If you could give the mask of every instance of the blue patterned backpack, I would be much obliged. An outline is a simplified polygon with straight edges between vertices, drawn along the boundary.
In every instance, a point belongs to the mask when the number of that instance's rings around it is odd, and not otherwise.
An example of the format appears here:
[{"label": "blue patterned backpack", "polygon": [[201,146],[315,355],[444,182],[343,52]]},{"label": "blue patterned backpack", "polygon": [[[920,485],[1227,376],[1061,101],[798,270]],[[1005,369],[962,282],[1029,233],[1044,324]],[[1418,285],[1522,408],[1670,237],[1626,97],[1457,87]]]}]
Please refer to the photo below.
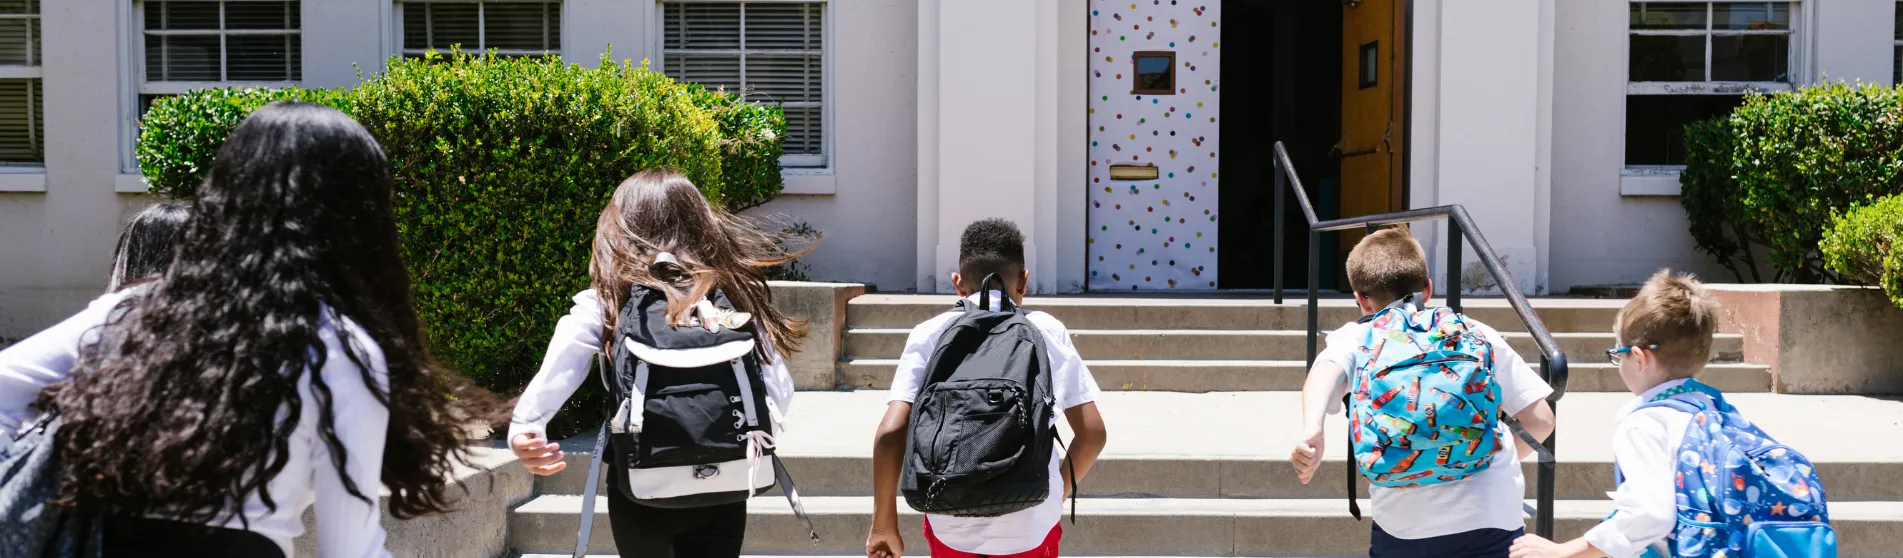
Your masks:
[{"label": "blue patterned backpack", "polygon": [[1350,511],[1357,518],[1361,517],[1354,497],[1356,475],[1368,478],[1375,487],[1409,488],[1462,480],[1487,469],[1501,445],[1497,426],[1501,393],[1493,375],[1493,346],[1458,313],[1448,308],[1419,309],[1410,296],[1360,320],[1370,326],[1356,357],[1359,366],[1350,373],[1351,388],[1343,401],[1348,413],[1353,459],[1348,463]]},{"label": "blue patterned backpack", "polygon": [[1639,408],[1666,407],[1693,415],[1677,455],[1676,496],[1679,523],[1667,539],[1647,552],[1646,556],[1733,558],[1837,557],[1837,538],[1829,523],[1824,487],[1811,461],[1797,451],[1776,441],[1730,406],[1719,391],[1693,379]]}]

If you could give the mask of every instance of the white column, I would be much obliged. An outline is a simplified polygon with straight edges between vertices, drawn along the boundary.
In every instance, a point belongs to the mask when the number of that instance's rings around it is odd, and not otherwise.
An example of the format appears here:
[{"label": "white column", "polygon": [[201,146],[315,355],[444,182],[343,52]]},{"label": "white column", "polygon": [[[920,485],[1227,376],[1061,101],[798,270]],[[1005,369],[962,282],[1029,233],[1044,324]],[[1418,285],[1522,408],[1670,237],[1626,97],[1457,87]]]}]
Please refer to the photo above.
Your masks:
[{"label": "white column", "polygon": [[1812,25],[1805,25],[1800,21],[1799,41],[1809,38],[1815,50],[1815,71],[1811,73],[1811,79],[1822,80],[1890,84],[1893,78],[1894,12],[1898,7],[1893,0],[1827,0],[1809,3],[1804,13],[1812,17]]},{"label": "white column", "polygon": [[[1445,2],[1439,3],[1438,82],[1434,186],[1438,204],[1463,204],[1499,255],[1518,286],[1531,294],[1539,284],[1539,242],[1545,237],[1540,201],[1543,169],[1539,163],[1544,129],[1541,124],[1542,65],[1550,64],[1551,48],[1542,48],[1542,16],[1552,17],[1540,2],[1487,3]],[[1471,251],[1466,249],[1462,273],[1462,288],[1470,291],[1492,282]]]},{"label": "white column", "polygon": [[313,88],[353,87],[358,83],[358,69],[367,78],[381,71],[388,57],[399,52],[399,45],[394,43],[396,26],[401,23],[394,21],[394,3],[388,0],[329,0],[302,3],[301,40],[303,51],[303,86]]},{"label": "white column", "polygon": [[1010,0],[927,0],[920,3],[920,247],[932,256],[929,267],[920,267],[920,291],[950,292],[949,274],[956,270],[959,238],[966,225],[982,218],[999,217],[1014,221],[1027,236],[1026,255],[1036,293],[1055,291],[1059,275],[1054,260],[1057,163],[1057,79],[1048,75],[1057,68],[1058,11],[1045,3]]},{"label": "white column", "polygon": [[[659,3],[651,0],[564,0],[563,54],[564,60],[590,67],[597,65],[603,53],[612,50],[615,60],[650,61],[659,63],[659,55],[654,34],[659,27]],[[656,71],[661,69],[657,66],[650,67]]]}]

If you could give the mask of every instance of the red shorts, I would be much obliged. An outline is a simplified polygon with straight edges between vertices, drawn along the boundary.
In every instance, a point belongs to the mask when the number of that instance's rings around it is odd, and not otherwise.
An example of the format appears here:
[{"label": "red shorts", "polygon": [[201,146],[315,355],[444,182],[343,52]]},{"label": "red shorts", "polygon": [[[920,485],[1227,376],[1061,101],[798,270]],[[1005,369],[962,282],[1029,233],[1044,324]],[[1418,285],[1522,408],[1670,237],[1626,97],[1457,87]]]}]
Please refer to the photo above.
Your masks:
[{"label": "red shorts", "polygon": [[923,531],[929,545],[930,556],[934,558],[1054,558],[1059,555],[1059,543],[1062,536],[1061,525],[1053,527],[1042,544],[1038,547],[1022,553],[1006,555],[980,555],[960,551],[949,548],[936,538],[928,519],[924,524]]}]

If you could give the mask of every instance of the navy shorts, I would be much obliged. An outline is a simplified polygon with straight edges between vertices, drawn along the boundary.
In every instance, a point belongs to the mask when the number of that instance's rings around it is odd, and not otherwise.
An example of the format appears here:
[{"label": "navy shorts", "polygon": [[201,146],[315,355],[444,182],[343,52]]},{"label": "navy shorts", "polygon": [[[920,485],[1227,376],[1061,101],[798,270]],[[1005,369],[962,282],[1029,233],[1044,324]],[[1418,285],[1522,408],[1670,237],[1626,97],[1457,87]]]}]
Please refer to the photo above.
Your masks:
[{"label": "navy shorts", "polygon": [[1512,542],[1524,534],[1524,529],[1509,531],[1501,529],[1483,529],[1423,539],[1403,539],[1392,536],[1375,523],[1372,530],[1370,553],[1370,558],[1411,558],[1448,557],[1507,558]]}]

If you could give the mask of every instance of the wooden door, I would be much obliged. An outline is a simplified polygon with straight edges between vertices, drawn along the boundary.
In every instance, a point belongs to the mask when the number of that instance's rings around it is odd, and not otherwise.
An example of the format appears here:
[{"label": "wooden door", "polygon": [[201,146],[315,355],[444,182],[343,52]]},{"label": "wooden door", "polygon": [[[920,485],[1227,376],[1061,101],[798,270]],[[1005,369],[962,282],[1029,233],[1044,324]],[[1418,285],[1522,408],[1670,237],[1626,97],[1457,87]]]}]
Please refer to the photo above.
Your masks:
[{"label": "wooden door", "polygon": [[[1341,218],[1400,211],[1406,207],[1402,189],[1403,103],[1406,75],[1405,0],[1352,0],[1343,3],[1341,139],[1336,148],[1341,167]],[[1341,233],[1340,253],[1345,256],[1362,234],[1359,230]]]}]

